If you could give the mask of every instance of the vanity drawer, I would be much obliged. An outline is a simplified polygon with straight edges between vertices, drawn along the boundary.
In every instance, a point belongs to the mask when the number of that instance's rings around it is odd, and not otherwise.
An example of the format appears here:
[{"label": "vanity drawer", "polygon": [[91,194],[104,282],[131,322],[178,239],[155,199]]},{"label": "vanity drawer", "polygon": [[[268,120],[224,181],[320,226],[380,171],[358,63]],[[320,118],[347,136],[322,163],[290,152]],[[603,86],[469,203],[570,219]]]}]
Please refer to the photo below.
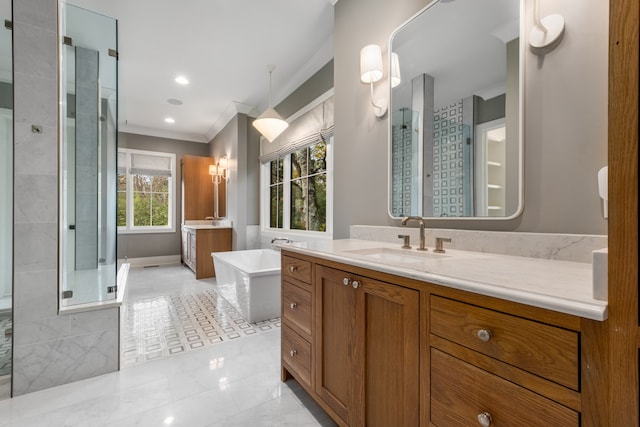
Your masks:
[{"label": "vanity drawer", "polygon": [[284,255],[282,255],[281,264],[281,272],[284,277],[289,277],[303,282],[309,284],[311,283],[311,262],[302,260]]},{"label": "vanity drawer", "polygon": [[283,362],[287,364],[290,370],[297,375],[297,379],[311,386],[311,344],[290,328],[282,323],[282,337],[281,344],[282,358]]},{"label": "vanity drawer", "polygon": [[309,336],[311,335],[311,292],[293,284],[283,281],[282,286],[282,319],[290,324],[294,325]]},{"label": "vanity drawer", "polygon": [[[432,347],[431,352],[431,400],[430,421],[434,426],[447,427],[480,425],[503,426],[545,426],[579,426],[579,413],[517,385],[460,360]],[[490,421],[490,424],[482,424],[483,420]]]},{"label": "vanity drawer", "polygon": [[430,332],[436,335],[557,383],[575,390],[579,390],[579,338],[578,333],[519,317],[432,295],[430,305]]}]

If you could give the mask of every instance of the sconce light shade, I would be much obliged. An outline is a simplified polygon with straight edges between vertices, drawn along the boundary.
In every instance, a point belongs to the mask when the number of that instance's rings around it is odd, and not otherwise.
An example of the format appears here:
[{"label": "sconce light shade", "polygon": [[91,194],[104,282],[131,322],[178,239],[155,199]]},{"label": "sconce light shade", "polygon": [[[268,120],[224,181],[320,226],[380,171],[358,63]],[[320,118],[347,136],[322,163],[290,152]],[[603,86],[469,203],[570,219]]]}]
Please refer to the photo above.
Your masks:
[{"label": "sconce light shade", "polygon": [[360,63],[361,81],[364,83],[373,83],[378,81],[383,77],[382,56],[380,46],[372,44],[362,48],[360,54]]},{"label": "sconce light shade", "polygon": [[209,165],[209,175],[210,175],[214,176],[218,174],[217,170],[217,166],[215,165]]},{"label": "sconce light shade", "polygon": [[400,70],[399,59],[397,53],[392,52],[391,61],[391,82],[392,88],[398,86],[401,82],[401,75]]},{"label": "sconce light shade", "polygon": [[273,142],[289,125],[271,106],[266,111],[261,114],[258,118],[254,120],[253,125],[269,142]]}]

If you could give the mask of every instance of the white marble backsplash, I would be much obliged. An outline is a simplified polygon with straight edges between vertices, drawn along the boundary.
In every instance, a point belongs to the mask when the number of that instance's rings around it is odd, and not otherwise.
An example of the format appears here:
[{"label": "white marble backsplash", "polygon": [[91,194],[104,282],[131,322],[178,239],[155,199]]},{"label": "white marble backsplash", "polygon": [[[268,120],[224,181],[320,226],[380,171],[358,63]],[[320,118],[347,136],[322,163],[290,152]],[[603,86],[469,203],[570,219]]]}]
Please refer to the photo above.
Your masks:
[{"label": "white marble backsplash", "polygon": [[[451,243],[444,243],[444,247],[461,250],[557,260],[592,263],[592,251],[608,247],[608,237],[604,235],[591,235],[515,232],[445,229],[433,229],[425,228],[426,247],[433,249],[436,237],[452,238]],[[400,248],[402,241],[398,236],[407,234],[411,236],[411,246],[415,247],[419,246],[419,229],[415,227],[404,227],[354,225],[350,227],[350,238],[355,239],[370,240],[391,243],[397,242]]]}]

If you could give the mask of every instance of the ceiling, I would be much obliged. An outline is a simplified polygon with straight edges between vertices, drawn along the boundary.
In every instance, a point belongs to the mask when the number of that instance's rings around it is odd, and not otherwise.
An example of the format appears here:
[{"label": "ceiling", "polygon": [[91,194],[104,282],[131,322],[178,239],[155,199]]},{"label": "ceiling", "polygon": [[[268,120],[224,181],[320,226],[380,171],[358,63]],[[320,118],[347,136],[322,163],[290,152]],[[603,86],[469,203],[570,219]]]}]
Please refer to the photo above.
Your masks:
[{"label": "ceiling", "polygon": [[[258,116],[269,105],[269,65],[273,65],[273,105],[276,105],[333,58],[333,6],[337,0],[196,0],[180,1],[158,0],[69,0],[68,3],[114,18],[118,20],[119,86],[119,131],[206,143],[210,141],[237,112]],[[179,85],[174,80],[179,74],[189,78],[189,85]],[[183,101],[181,105],[169,104],[168,99]],[[173,117],[175,124],[164,123],[165,117]]]}]

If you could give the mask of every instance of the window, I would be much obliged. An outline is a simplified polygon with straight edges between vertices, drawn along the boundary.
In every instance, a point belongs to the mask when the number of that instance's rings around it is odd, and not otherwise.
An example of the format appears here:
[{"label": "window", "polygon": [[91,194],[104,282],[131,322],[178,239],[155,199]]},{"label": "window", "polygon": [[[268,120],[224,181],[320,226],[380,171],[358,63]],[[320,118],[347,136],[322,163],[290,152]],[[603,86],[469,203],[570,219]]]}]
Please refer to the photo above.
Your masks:
[{"label": "window", "polygon": [[268,173],[269,194],[268,212],[264,222],[269,224],[268,228],[274,229],[316,232],[330,232],[330,227],[327,215],[328,210],[327,201],[331,199],[331,194],[328,180],[330,165],[330,142],[322,140],[313,144],[271,161],[264,166],[265,173]]},{"label": "window", "polygon": [[168,232],[175,231],[175,154],[126,149],[119,149],[118,156],[118,181],[117,190],[118,196],[117,223],[119,232]]}]

